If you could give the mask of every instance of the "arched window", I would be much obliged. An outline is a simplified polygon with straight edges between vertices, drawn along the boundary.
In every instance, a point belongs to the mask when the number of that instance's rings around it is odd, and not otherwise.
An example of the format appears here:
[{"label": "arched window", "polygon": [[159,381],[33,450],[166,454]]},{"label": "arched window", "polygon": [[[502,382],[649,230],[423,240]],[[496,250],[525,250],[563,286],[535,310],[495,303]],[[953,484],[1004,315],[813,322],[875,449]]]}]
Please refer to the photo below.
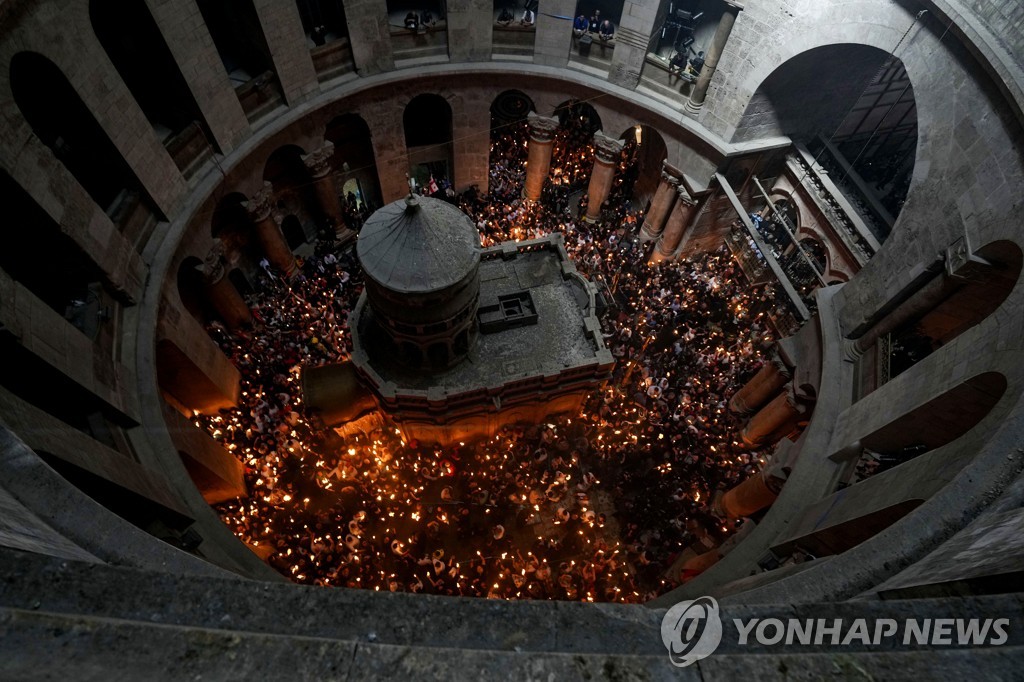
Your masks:
[{"label": "arched window", "polygon": [[[815,160],[867,223],[880,243],[888,236],[905,199],[914,166],[917,144],[917,115],[914,90],[902,62],[880,49],[860,44],[834,44],[807,50],[786,61],[768,76],[752,96],[733,138],[735,142],[775,135],[784,135],[807,145]],[[816,83],[816,87],[808,88],[805,83]]]},{"label": "arched window", "polygon": [[667,157],[667,147],[663,137],[657,130],[649,126],[636,124],[623,131],[619,139],[624,141],[623,156],[626,167],[617,174],[613,193],[635,201],[642,210],[653,197],[661,178],[662,164]]}]

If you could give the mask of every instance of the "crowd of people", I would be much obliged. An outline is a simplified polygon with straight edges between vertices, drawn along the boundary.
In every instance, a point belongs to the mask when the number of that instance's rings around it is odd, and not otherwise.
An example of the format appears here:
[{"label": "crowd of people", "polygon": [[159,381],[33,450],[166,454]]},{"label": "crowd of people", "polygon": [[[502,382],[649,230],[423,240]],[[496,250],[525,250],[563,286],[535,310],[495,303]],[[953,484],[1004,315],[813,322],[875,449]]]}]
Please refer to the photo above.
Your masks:
[{"label": "crowd of people", "polygon": [[[641,245],[637,232],[643,216],[628,204],[626,184],[634,153],[624,149],[618,182],[598,224],[581,222],[572,207],[520,200],[527,153],[525,127],[522,123],[497,127],[493,139],[489,194],[470,191],[453,199],[476,221],[484,245],[560,232],[577,267],[604,289],[610,304],[602,323],[605,342],[617,360],[612,379],[587,400],[581,412],[538,424],[508,427],[491,439],[442,448],[403,439],[399,430],[379,413],[362,429],[329,430],[302,409],[301,367],[343,361],[352,348],[346,316],[361,291],[361,274],[351,250],[340,254],[326,238],[291,280],[267,270],[249,300],[255,322],[250,333],[230,334],[218,324],[210,330],[243,375],[240,406],[216,416],[196,415],[196,422],[245,463],[249,496],[218,506],[222,519],[237,535],[281,573],[300,583],[486,597],[643,602],[680,584],[683,552],[718,545],[739,523],[714,515],[713,499],[759,469],[766,454],[743,447],[736,436],[741,425],[726,408],[729,397],[758,369],[772,331],[726,249],[649,267],[650,244]],[[576,165],[585,166],[585,144],[574,144],[579,117],[569,115],[554,157],[551,184],[577,175]]]}]

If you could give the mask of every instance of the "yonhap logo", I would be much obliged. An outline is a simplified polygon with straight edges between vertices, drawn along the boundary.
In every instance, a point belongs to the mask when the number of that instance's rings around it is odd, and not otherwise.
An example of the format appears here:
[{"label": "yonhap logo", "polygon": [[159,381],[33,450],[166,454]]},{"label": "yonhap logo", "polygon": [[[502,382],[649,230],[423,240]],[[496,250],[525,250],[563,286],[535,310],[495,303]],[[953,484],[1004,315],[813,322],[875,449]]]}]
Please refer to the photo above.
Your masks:
[{"label": "yonhap logo", "polygon": [[672,664],[678,667],[685,667],[712,654],[722,641],[722,624],[717,601],[713,597],[704,596],[695,600],[680,602],[669,609],[664,616],[661,628],[662,641],[668,650]]}]

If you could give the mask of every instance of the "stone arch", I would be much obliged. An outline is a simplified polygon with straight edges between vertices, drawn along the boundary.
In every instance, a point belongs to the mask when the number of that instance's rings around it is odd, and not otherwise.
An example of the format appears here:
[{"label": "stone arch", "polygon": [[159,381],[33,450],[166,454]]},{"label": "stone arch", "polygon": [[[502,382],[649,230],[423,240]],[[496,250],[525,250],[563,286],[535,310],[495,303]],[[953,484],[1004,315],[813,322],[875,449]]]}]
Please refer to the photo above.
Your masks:
[{"label": "stone arch", "polygon": [[644,208],[653,197],[661,178],[662,166],[668,155],[667,146],[664,138],[658,130],[645,124],[636,123],[623,131],[619,138],[626,141],[624,151],[630,164],[625,174],[624,182],[627,196],[637,201],[639,208]]},{"label": "stone arch", "polygon": [[[258,249],[252,235],[252,221],[244,205],[248,199],[245,195],[238,192],[233,192],[226,195],[219,200],[214,208],[210,224],[210,236],[214,239],[219,239],[223,242],[226,256],[231,261],[233,254],[244,254],[251,258],[258,255]],[[255,261],[260,260],[256,256]]]},{"label": "stone arch", "polygon": [[276,206],[286,213],[293,213],[302,220],[306,217],[321,216],[322,212],[307,168],[301,157],[307,152],[296,144],[286,144],[274,150],[268,157],[264,165],[262,178],[264,182],[271,182]]},{"label": "stone arch", "polygon": [[410,168],[409,172],[419,187],[428,186],[431,176],[439,185],[444,177],[450,181],[454,178],[453,147],[453,111],[450,102],[439,94],[425,93],[416,96],[408,103],[403,112],[403,126]]},{"label": "stone arch", "polygon": [[808,506],[793,525],[791,534],[772,549],[784,556],[798,547],[818,557],[841,553],[872,538],[899,521],[942,490],[971,460],[960,443],[998,408],[1008,387],[1007,377],[1000,372],[988,371],[970,377],[915,405],[903,408],[831,458],[845,463],[839,482],[840,490]]},{"label": "stone arch", "polygon": [[532,99],[526,94],[519,90],[512,89],[501,92],[493,99],[490,107],[492,127],[510,124],[525,120],[530,112],[536,112],[536,107]]},{"label": "stone arch", "polygon": [[33,132],[52,152],[55,158],[66,168],[92,199],[124,231],[134,209],[142,202],[152,215],[156,213],[139,180],[105,131],[60,69],[49,59],[36,52],[19,52],[11,59],[10,72],[11,87],[15,102]]},{"label": "stone arch", "polygon": [[[374,150],[371,130],[365,119],[358,114],[349,112],[334,117],[327,124],[324,130],[324,139],[334,144],[335,150],[330,162],[333,170],[341,175],[340,182],[345,183],[355,179],[363,195],[362,199],[366,206],[379,206],[382,202],[380,183]],[[347,190],[343,189],[343,195],[347,196]]]},{"label": "stone arch", "polygon": [[294,251],[307,242],[307,237],[299,219],[293,214],[289,214],[282,219],[281,228],[290,248]]}]

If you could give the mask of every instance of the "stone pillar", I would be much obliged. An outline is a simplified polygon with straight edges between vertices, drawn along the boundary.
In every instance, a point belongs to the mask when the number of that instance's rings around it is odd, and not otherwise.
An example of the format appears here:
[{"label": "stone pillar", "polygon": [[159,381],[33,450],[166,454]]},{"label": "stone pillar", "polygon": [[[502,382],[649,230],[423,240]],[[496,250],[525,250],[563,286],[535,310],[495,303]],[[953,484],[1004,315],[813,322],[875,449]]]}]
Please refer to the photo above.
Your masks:
[{"label": "stone pillar", "polygon": [[236,331],[250,325],[252,320],[251,313],[246,303],[233,284],[227,276],[222,245],[218,239],[215,246],[207,256],[203,269],[204,280],[206,293],[215,310],[231,331]]},{"label": "stone pillar", "polygon": [[767,474],[766,469],[757,472],[741,483],[724,493],[717,501],[715,505],[715,510],[718,515],[732,519],[747,517],[773,504],[778,495],[779,483]]},{"label": "stone pillar", "polygon": [[350,44],[357,73],[363,76],[394,70],[394,58],[391,43],[388,11],[386,0],[345,0],[344,9]]},{"label": "stone pillar", "polygon": [[729,408],[733,413],[743,415],[753,413],[779,392],[791,377],[791,372],[780,359],[776,351],[773,354],[756,375],[737,392],[729,402]]},{"label": "stone pillar", "polygon": [[342,204],[335,185],[335,181],[329,162],[334,152],[334,144],[328,140],[324,145],[310,153],[301,157],[308,170],[322,211],[325,217],[333,223],[337,241],[348,241],[356,235],[346,224]]},{"label": "stone pillar", "polygon": [[271,183],[265,181],[263,187],[255,193],[252,199],[243,203],[255,225],[256,233],[259,242],[268,261],[289,278],[296,272],[297,267],[294,256],[278,224],[273,218],[272,213],[273,188]]},{"label": "stone pillar", "polygon": [[448,48],[450,62],[472,62],[489,61],[491,57],[494,16],[494,5],[492,0],[447,0],[445,7],[446,13]]},{"label": "stone pillar", "polygon": [[797,428],[803,413],[794,393],[791,388],[780,394],[754,415],[740,433],[741,438],[748,447],[759,447],[772,444]]},{"label": "stone pillar", "polygon": [[541,65],[563,67],[568,64],[569,54],[572,43],[572,19],[575,15],[577,0],[545,0],[541,11],[537,12],[533,62]]},{"label": "stone pillar", "polygon": [[717,29],[707,53],[704,64],[696,83],[685,106],[685,110],[691,113],[699,112],[704,103],[710,83],[729,37],[737,16],[742,7],[729,0],[725,0],[726,7],[719,22]]},{"label": "stone pillar", "polygon": [[296,4],[277,0],[253,0],[253,6],[258,17],[278,81],[287,105],[292,106],[320,93],[320,87]]},{"label": "stone pillar", "polygon": [[527,170],[523,194],[524,198],[531,201],[537,201],[541,196],[544,183],[549,174],[553,145],[553,140],[557,130],[558,122],[556,118],[540,116],[530,111],[528,118],[529,136]]},{"label": "stone pillar", "polygon": [[[214,143],[225,155],[250,136],[250,126],[225,70],[207,26],[202,20],[195,0],[146,0],[147,5],[212,134]],[[186,22],[182,17],[190,17]]]},{"label": "stone pillar", "polygon": [[615,47],[612,57],[612,63],[608,78],[611,83],[630,89],[635,89],[639,81],[642,68],[650,45],[658,10],[658,4],[645,0],[625,0],[619,25],[614,36]]},{"label": "stone pillar", "polygon": [[600,215],[602,203],[607,199],[614,180],[615,174],[624,144],[622,141],[613,139],[604,135],[601,130],[594,134],[594,164],[591,175],[588,191],[588,204],[585,218],[586,222],[596,222]]},{"label": "stone pillar", "polygon": [[650,258],[650,263],[655,264],[663,261],[672,258],[684,235],[691,224],[696,213],[697,201],[691,197],[684,187],[680,185],[676,189],[677,198],[666,225]]},{"label": "stone pillar", "polygon": [[667,219],[674,206],[677,194],[677,190],[681,181],[681,171],[663,161],[661,179],[642,227],[641,234],[641,242],[647,242],[657,239],[662,233]]}]

